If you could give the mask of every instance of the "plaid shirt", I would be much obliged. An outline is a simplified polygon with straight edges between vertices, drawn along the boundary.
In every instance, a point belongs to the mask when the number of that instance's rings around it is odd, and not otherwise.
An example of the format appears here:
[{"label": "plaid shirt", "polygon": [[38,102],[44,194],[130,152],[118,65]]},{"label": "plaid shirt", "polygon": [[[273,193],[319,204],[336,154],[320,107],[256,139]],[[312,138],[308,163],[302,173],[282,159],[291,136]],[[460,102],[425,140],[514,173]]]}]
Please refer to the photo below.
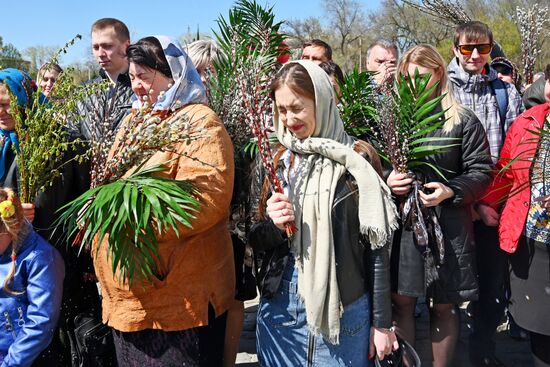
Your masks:
[{"label": "plaid shirt", "polygon": [[521,96],[512,84],[505,83],[507,90],[508,104],[504,129],[502,129],[500,115],[495,93],[490,82],[497,78],[497,72],[488,65],[486,65],[486,74],[479,74],[475,75],[465,72],[459,64],[455,57],[448,66],[447,70],[455,98],[464,106],[470,108],[480,120],[486,132],[489,143],[493,164],[497,161],[504,139],[502,132],[507,132],[511,124],[523,110]]}]

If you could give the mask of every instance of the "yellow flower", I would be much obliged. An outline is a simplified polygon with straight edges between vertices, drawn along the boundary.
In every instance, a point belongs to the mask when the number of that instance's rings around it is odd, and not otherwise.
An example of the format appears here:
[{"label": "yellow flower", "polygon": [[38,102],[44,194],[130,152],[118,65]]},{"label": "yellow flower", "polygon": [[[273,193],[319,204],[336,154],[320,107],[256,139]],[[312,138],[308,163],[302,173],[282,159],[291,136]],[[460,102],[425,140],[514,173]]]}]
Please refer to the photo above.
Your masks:
[{"label": "yellow flower", "polygon": [[0,216],[3,218],[8,218],[12,217],[15,213],[15,207],[12,201],[10,200],[5,200],[1,202],[0,203]]}]

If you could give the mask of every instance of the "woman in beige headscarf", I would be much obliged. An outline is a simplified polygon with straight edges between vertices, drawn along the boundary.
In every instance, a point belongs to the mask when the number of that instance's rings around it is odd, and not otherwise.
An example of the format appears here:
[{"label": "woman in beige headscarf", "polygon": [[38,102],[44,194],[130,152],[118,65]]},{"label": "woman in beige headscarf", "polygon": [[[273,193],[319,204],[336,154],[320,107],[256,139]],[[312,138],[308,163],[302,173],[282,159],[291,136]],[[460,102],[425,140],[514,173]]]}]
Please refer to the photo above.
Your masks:
[{"label": "woman in beige headscarf", "polygon": [[[361,154],[370,149],[366,143],[354,141],[345,131],[334,101],[333,88],[327,74],[310,60],[286,64],[277,75],[272,85],[272,95],[274,99],[274,124],[281,147],[276,155],[278,171],[285,180],[285,194],[274,194],[267,200],[264,217],[263,201],[260,205],[261,220],[252,227],[249,238],[261,263],[258,276],[262,296],[258,312],[257,347],[260,363],[267,366],[285,365],[309,365],[313,360],[317,365],[344,366],[367,366],[376,351],[381,359],[397,345],[393,332],[389,330],[391,319],[387,243],[396,224],[396,216],[389,190],[373,167]],[[285,224],[294,220],[299,231],[290,239],[285,236]],[[378,164],[378,158],[373,154],[370,162]]]}]

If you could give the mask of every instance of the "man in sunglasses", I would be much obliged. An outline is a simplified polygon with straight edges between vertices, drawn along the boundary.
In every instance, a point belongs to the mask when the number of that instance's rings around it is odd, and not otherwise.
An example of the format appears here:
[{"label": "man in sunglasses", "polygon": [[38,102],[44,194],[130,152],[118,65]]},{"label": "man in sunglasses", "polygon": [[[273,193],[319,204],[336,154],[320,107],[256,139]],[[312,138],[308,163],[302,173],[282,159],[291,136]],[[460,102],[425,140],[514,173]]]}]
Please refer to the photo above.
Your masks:
[{"label": "man in sunglasses", "polygon": [[[496,162],[509,126],[520,113],[522,108],[521,98],[515,87],[498,79],[497,72],[487,63],[494,44],[492,32],[485,23],[472,20],[456,28],[453,50],[455,57],[448,66],[448,73],[457,100],[475,113],[480,120],[486,132],[493,161]],[[476,246],[479,289],[479,300],[473,303],[473,331],[470,337],[470,360],[474,366],[505,366],[495,356],[494,334],[503,315],[506,304],[505,290],[507,282],[508,263],[506,253],[500,249],[498,238],[498,226],[499,214],[490,207],[482,205],[474,205],[481,219],[474,222]]]}]

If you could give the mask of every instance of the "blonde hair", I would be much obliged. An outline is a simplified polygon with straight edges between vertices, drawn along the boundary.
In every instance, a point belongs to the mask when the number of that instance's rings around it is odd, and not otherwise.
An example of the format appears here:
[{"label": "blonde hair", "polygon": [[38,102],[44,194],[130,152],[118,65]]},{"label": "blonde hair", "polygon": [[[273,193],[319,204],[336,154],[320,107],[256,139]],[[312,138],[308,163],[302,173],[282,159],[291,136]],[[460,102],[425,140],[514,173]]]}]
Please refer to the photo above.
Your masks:
[{"label": "blonde hair", "polygon": [[12,266],[4,282],[3,288],[5,292],[13,295],[22,294],[23,292],[14,291],[10,289],[9,284],[12,280],[14,276],[16,267],[16,260],[17,252],[22,241],[26,236],[28,232],[28,226],[25,220],[21,203],[13,190],[9,188],[0,188],[0,203],[6,201],[11,201],[12,204],[15,210],[14,214],[10,216],[0,216],[0,233],[7,233],[11,238],[12,248],[11,252]]},{"label": "blonde hair", "polygon": [[454,126],[460,123],[460,114],[463,108],[461,104],[455,99],[452,89],[452,83],[450,83],[446,72],[446,65],[443,58],[433,46],[426,44],[421,44],[411,48],[404,53],[400,61],[397,69],[399,74],[406,76],[408,73],[408,66],[412,63],[428,69],[433,70],[432,77],[437,74],[440,78],[439,84],[435,91],[435,95],[439,96],[445,93],[445,97],[441,100],[441,105],[445,113],[446,122],[443,127],[443,132],[448,133],[452,130]]},{"label": "blonde hair", "polygon": [[219,57],[218,54],[218,48],[216,44],[213,40],[198,40],[191,43],[187,46],[187,53],[194,65],[196,69],[202,69],[204,70],[210,67],[213,63],[217,61]]}]

